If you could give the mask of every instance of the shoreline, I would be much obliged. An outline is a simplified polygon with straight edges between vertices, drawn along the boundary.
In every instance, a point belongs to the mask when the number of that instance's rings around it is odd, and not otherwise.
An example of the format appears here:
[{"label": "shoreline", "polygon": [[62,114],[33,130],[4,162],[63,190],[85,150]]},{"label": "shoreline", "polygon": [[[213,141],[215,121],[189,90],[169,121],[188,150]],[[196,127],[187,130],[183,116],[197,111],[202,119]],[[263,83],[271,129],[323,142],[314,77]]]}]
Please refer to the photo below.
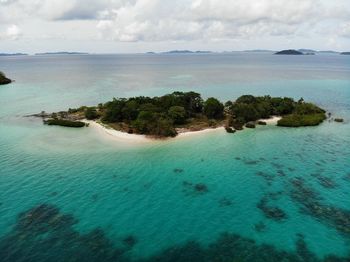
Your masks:
[{"label": "shoreline", "polygon": [[281,119],[283,118],[279,116],[272,116],[271,118],[265,119],[260,119],[256,121],[262,121],[266,122],[267,125],[277,125],[277,122]]},{"label": "shoreline", "polygon": [[[191,137],[197,135],[209,133],[216,131],[225,131],[224,125],[222,126],[211,128],[207,128],[200,130],[196,131],[184,130],[183,129],[179,131],[177,136],[173,138],[166,138],[158,139],[150,137],[140,134],[129,134],[125,132],[119,131],[107,126],[92,120],[88,120],[84,119],[82,122],[89,124],[89,128],[90,127],[100,135],[108,139],[112,139],[112,140],[126,143],[137,144],[142,144],[153,143],[161,141],[167,141],[175,139],[179,139],[187,137]],[[257,121],[264,121],[268,125],[277,125],[277,121],[282,118],[278,116],[274,116],[268,119],[261,119]]]},{"label": "shoreline", "polygon": [[178,135],[173,139],[177,139],[186,137],[190,137],[196,135],[208,133],[215,131],[221,131],[219,130],[225,131],[224,126],[217,126],[219,127],[207,128],[201,130],[193,131],[187,131],[179,132]]},{"label": "shoreline", "polygon": [[125,132],[120,131],[113,129],[95,121],[85,119],[81,121],[90,125],[87,127],[92,127],[92,129],[104,137],[115,141],[131,143],[136,144],[143,144],[153,142],[157,140],[144,136],[146,135],[133,134],[129,134]]}]

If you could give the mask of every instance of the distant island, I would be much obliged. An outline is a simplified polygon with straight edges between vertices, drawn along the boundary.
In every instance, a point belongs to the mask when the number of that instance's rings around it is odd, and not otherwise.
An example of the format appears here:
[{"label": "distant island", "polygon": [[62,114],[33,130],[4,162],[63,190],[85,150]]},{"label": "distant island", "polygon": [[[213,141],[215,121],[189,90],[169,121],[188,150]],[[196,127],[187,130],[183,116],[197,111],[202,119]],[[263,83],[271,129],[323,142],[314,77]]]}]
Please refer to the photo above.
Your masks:
[{"label": "distant island", "polygon": [[[187,50],[172,50],[164,52],[158,52],[160,53],[149,51],[144,54],[201,54],[224,53],[233,53],[237,52],[252,53],[271,53],[279,55],[304,55],[327,54],[334,54],[349,55],[350,52],[339,52],[330,50],[320,51],[315,50],[311,49],[291,49],[279,51],[277,52],[272,50],[258,49],[254,49],[250,50],[236,51],[231,51],[215,52],[207,50],[199,50],[195,51]],[[86,52],[71,52],[63,51],[61,52],[51,52],[35,53],[34,55],[38,56],[53,55],[90,55]],[[30,54],[24,53],[0,53],[0,57],[13,56],[27,56]]]},{"label": "distant island", "polygon": [[336,54],[340,53],[332,50],[320,50],[322,51],[317,51],[317,53],[322,54]]},{"label": "distant island", "polygon": [[193,92],[176,92],[159,97],[146,97],[142,96],[129,98],[115,98],[111,101],[91,107],[84,106],[66,111],[48,114],[44,112],[36,115],[42,117],[45,124],[73,127],[85,127],[85,119],[91,120],[113,129],[131,134],[143,134],[154,138],[175,137],[179,132],[196,131],[218,127],[224,127],[228,133],[233,133],[244,128],[255,128],[255,124],[262,125],[267,124],[260,119],[267,119],[273,116],[280,116],[277,125],[287,127],[314,126],[323,122],[326,118],[325,111],[314,104],[305,102],[301,99],[297,101],[287,97],[277,97],[244,95],[233,101],[229,101],[224,104],[214,97],[203,100],[200,94]]},{"label": "distant island", "polygon": [[197,50],[199,51],[182,50],[174,50],[170,51],[164,52],[164,54],[204,54],[213,53],[210,51],[203,51]]},{"label": "distant island", "polygon": [[44,53],[37,53],[34,55],[86,55],[90,53],[80,52],[46,52]]},{"label": "distant island", "polygon": [[26,56],[29,54],[23,53],[0,53],[0,56]]},{"label": "distant island", "polygon": [[0,85],[10,84],[12,81],[11,79],[7,78],[5,74],[4,73],[0,71]]},{"label": "distant island", "polygon": [[318,51],[311,49],[298,49],[297,51],[304,53],[315,53]]},{"label": "distant island", "polygon": [[272,53],[277,52],[272,50],[258,49],[254,49],[252,50],[245,50],[242,52],[255,53]]},{"label": "distant island", "polygon": [[303,52],[291,49],[287,50],[283,50],[275,53],[277,55],[301,55],[305,54]]}]

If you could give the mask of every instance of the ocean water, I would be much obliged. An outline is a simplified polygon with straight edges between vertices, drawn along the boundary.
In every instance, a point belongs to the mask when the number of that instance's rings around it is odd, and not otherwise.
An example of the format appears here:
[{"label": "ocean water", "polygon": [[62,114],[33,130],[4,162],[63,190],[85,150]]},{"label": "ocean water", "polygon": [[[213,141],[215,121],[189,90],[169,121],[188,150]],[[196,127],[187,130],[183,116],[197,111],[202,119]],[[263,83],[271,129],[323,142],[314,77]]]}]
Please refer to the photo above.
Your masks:
[{"label": "ocean water", "polygon": [[[297,56],[276,56],[269,54],[232,53],[225,54],[171,55],[97,55],[5,57],[0,58],[0,69],[17,82],[0,88],[0,261],[323,261],[350,261],[350,57],[337,55]],[[138,95],[162,95],[176,91],[197,91],[205,97],[214,96],[226,101],[244,94],[300,97],[316,103],[337,117],[344,117],[345,123],[325,122],[321,126],[294,129],[266,126],[231,134],[220,131],[142,145],[132,145],[111,140],[98,134],[91,128],[76,130],[66,128],[44,126],[40,119],[23,116],[44,111],[48,112],[86,105],[95,105],[115,97],[128,97]]]}]

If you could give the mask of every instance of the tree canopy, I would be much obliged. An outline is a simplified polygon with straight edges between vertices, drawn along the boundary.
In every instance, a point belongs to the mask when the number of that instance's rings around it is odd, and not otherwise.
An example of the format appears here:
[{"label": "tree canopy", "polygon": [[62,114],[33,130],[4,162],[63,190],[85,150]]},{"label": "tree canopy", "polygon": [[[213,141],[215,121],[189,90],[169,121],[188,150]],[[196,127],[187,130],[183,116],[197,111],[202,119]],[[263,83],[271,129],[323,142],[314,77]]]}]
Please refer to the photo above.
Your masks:
[{"label": "tree canopy", "polygon": [[191,92],[175,92],[158,97],[147,97],[143,96],[127,98],[116,98],[103,104],[100,104],[96,107],[81,107],[77,109],[69,109],[67,114],[74,115],[73,119],[85,118],[90,119],[99,119],[103,122],[110,125],[115,128],[132,133],[143,134],[159,137],[177,136],[176,128],[198,124],[199,128],[205,128],[226,121],[226,127],[232,127],[238,131],[247,123],[270,117],[274,115],[283,116],[283,120],[278,123],[282,126],[295,126],[314,125],[323,121],[325,111],[313,104],[307,103],[302,99],[295,101],[291,98],[285,97],[277,97],[244,95],[233,101],[227,101],[224,106],[218,99],[211,97],[204,101],[199,93]]},{"label": "tree canopy", "polygon": [[211,97],[207,99],[204,104],[204,114],[209,118],[214,119],[218,119],[223,117],[223,115],[224,105],[218,100],[215,98]]},{"label": "tree canopy", "polygon": [[[284,125],[293,126],[302,126],[318,124],[324,120],[323,116],[325,112],[324,110],[311,103],[307,103],[301,98],[296,102],[294,99],[286,97],[255,96],[249,95],[243,95],[234,102],[232,103],[225,103],[228,105],[229,111],[232,117],[231,123],[236,127],[242,126],[249,121],[255,121],[259,119],[269,118],[274,115],[283,116],[283,118],[288,119],[288,121],[284,121],[278,122],[280,126]],[[302,115],[306,116],[308,117],[299,117]],[[314,116],[318,114],[320,116]],[[311,121],[306,121],[311,119]],[[313,115],[313,117],[309,116]]]},{"label": "tree canopy", "polygon": [[4,73],[0,71],[0,85],[3,85],[8,84],[12,82],[12,80],[6,77]]}]

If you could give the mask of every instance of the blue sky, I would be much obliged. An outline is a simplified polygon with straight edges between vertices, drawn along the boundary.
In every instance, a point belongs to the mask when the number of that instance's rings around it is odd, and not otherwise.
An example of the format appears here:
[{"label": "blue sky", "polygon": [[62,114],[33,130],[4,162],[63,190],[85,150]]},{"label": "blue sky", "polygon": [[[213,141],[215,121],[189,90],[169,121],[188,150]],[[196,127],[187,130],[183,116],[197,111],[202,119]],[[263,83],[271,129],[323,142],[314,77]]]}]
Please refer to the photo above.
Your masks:
[{"label": "blue sky", "polygon": [[52,0],[0,0],[0,52],[26,52],[30,53],[52,51],[85,51],[95,53],[131,53],[151,51],[163,51],[176,49],[224,51],[254,49],[266,49],[309,48],[321,50],[350,50],[350,0],[344,0],[211,0]]}]

